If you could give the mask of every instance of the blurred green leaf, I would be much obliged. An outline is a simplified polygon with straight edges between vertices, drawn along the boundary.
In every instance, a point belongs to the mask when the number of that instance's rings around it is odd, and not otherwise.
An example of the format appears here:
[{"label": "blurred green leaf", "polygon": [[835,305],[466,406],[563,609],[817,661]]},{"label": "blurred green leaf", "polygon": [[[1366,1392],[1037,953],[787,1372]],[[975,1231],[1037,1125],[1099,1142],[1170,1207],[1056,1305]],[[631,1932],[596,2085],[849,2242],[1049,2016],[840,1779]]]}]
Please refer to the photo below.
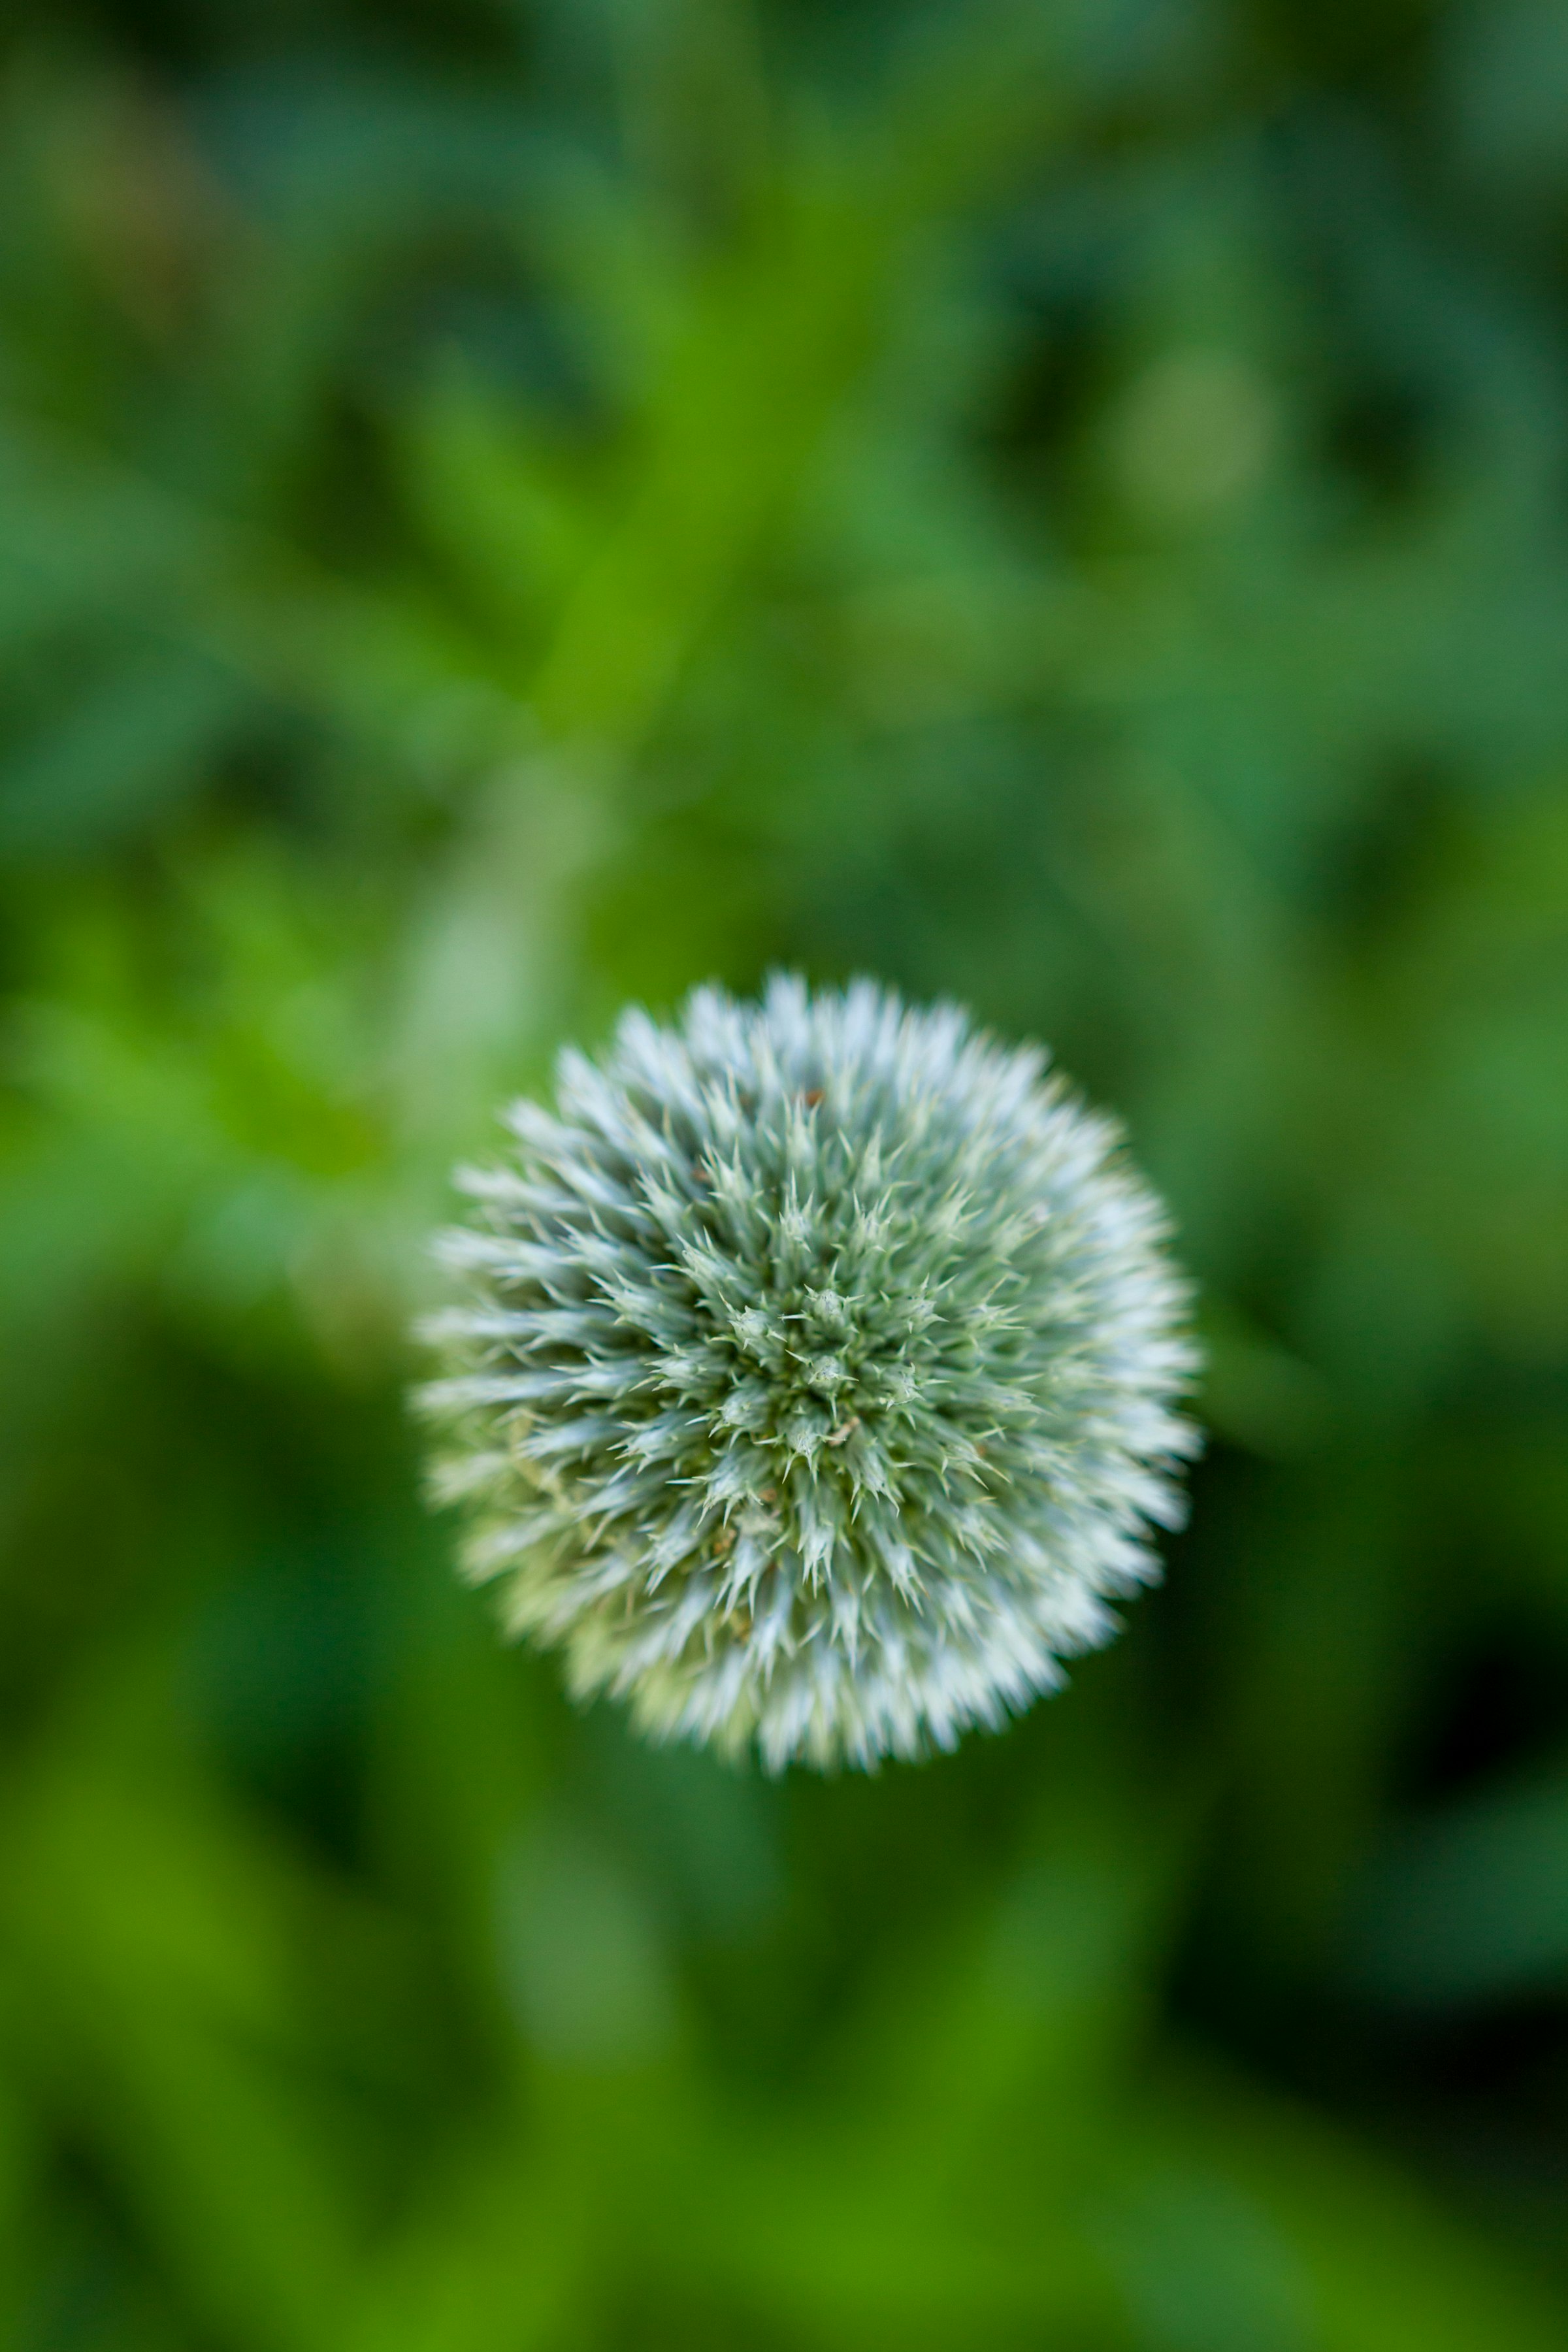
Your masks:
[{"label": "blurred green leaf", "polygon": [[1559,1774],[1518,1786],[1486,1791],[1411,1826],[1372,1869],[1352,1924],[1349,1963],[1359,1979],[1385,2000],[1417,2010],[1559,1989],[1568,1975],[1568,1785]]}]

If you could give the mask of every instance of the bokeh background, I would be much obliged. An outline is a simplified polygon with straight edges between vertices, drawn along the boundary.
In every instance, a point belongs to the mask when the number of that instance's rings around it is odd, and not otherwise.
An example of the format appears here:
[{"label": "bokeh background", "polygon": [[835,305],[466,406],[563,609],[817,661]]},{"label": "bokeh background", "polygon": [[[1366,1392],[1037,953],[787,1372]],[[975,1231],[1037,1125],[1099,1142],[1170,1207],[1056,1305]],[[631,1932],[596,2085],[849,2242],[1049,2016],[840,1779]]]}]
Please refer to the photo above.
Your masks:
[{"label": "bokeh background", "polygon": [[[19,2352],[1563,2352],[1568,2308],[1568,18],[1553,0],[12,0],[0,73],[0,2304]],[[1203,1297],[1210,1441],[1165,1587],[1026,1721],[923,1767],[777,1782],[632,1742],[614,1710],[566,1706],[550,1664],[502,1648],[421,1499],[409,1341],[453,1159],[491,1148],[494,1107],[619,1008],[784,966],[963,998],[1005,1035],[1046,1037],[1171,1197]]]}]

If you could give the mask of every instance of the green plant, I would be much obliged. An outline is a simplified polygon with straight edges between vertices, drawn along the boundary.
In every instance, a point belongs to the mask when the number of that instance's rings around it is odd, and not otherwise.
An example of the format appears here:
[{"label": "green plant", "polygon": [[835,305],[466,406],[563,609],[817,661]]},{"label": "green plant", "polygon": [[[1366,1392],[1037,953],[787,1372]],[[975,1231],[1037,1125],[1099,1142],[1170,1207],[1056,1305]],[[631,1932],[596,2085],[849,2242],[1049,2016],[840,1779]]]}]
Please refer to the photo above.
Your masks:
[{"label": "green plant", "polygon": [[509,1629],[566,1645],[573,1689],[629,1696],[643,1727],[735,1749],[753,1738],[770,1766],[917,1754],[1022,1705],[1059,1680],[1058,1660],[1108,1637],[1106,1597],[1133,1590],[1153,1569],[1143,1531],[1177,1516],[1168,1473],[1196,1436],[1170,1409],[1194,1360],[1176,1328],[1184,1294],[1163,1257],[1160,1208],[1116,1155],[1116,1131],[1074,1105],[1033,1052],[1005,1053],[949,1009],[916,1013],[867,983],[817,996],[778,978],[755,1010],[700,991],[672,1030],[627,1014],[603,1066],[564,1056],[555,1116],[521,1103],[510,1115],[521,1163],[465,1175],[483,1222],[447,1235],[443,1253],[476,1296],[426,1326],[463,1367],[422,1394],[461,1441],[437,1470],[437,1493],[486,1507],[464,1558],[474,1578],[505,1577]]}]

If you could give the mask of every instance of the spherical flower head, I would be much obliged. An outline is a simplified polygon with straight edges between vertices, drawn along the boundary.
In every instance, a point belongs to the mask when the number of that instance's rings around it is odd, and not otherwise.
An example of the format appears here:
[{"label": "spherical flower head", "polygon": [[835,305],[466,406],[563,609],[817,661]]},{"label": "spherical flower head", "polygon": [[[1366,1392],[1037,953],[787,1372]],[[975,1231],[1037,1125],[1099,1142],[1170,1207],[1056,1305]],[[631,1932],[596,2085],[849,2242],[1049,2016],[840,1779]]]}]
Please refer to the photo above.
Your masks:
[{"label": "spherical flower head", "polygon": [[630,1011],[601,1061],[562,1055],[555,1112],[522,1102],[506,1116],[518,1149],[508,1165],[458,1175],[479,1211],[441,1244],[469,1297],[425,1327],[450,1366],[421,1400],[448,1433],[435,1491],[472,1508],[466,1571],[501,1581],[508,1628],[563,1650],[573,1691],[624,1696],[647,1731],[824,1766],[951,1747],[966,1726],[995,1723],[1060,1681],[1060,1662],[1115,1630],[1108,1603],[1156,1574],[1148,1530],[1180,1518],[1173,1472],[1195,1441],[1176,1406],[1194,1366],[1183,1327],[1187,1290],[1165,1257],[1163,1212],[1123,1159],[1116,1127],[1072,1099],[1038,1051],[1004,1048],[948,1006],[921,1012],[868,982],[816,994],[783,977],[753,1005],[700,989],[670,1028]]}]

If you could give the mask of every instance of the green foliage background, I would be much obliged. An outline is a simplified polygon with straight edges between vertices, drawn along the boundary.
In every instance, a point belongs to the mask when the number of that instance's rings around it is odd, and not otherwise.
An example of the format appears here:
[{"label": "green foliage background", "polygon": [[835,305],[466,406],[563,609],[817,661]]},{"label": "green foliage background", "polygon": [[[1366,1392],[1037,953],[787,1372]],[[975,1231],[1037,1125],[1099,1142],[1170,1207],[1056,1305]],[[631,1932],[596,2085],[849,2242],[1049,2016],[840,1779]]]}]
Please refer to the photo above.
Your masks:
[{"label": "green foliage background", "polygon": [[[0,2305],[23,2352],[466,2352],[1037,2347],[1068,2352],[1562,2352],[1568,2322],[1568,36],[1553,0],[401,0],[16,2],[0,74]],[[961,997],[1121,1109],[1204,1286],[1211,1445],[1167,1584],[1059,1700],[926,1768],[775,1783],[630,1742],[613,1711],[568,1708],[548,1664],[501,1649],[420,1502],[405,1338],[453,1158],[487,1149],[494,1104],[617,1010],[783,963]]]}]

